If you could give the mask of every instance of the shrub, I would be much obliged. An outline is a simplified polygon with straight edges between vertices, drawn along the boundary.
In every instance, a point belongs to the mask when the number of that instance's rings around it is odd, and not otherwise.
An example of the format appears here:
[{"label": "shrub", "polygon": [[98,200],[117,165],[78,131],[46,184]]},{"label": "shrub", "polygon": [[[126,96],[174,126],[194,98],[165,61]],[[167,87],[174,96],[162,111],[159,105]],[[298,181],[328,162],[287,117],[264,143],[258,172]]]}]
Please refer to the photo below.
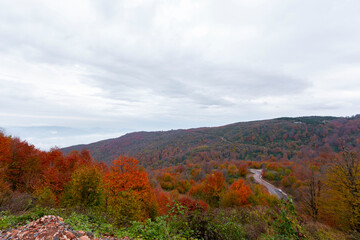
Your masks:
[{"label": "shrub", "polygon": [[16,213],[25,211],[29,209],[34,206],[34,199],[31,195],[27,193],[23,193],[16,191],[15,192],[11,192],[6,198],[1,207],[2,209],[6,211],[10,211],[12,213]]},{"label": "shrub", "polygon": [[47,186],[42,189],[35,192],[35,196],[37,196],[37,200],[36,203],[42,207],[54,207],[56,204],[56,197],[55,195],[50,188],[50,187]]},{"label": "shrub", "polygon": [[102,180],[103,176],[99,169],[95,167],[83,167],[85,168],[80,168],[73,172],[71,180],[67,186],[62,200],[64,205],[71,206],[84,206],[88,207],[100,205],[103,199],[102,188]]}]

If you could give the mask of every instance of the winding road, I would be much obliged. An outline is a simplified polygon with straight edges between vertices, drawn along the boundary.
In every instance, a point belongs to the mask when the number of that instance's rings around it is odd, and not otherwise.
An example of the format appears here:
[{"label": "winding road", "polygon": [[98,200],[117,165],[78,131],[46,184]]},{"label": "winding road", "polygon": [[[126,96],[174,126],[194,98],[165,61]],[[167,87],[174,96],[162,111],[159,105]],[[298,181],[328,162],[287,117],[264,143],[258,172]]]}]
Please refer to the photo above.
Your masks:
[{"label": "winding road", "polygon": [[278,188],[266,181],[262,179],[262,169],[250,169],[250,172],[254,174],[254,176],[253,176],[256,182],[266,187],[270,193],[271,194],[276,196],[280,199],[286,199],[288,198],[287,194],[282,191],[282,190]]}]

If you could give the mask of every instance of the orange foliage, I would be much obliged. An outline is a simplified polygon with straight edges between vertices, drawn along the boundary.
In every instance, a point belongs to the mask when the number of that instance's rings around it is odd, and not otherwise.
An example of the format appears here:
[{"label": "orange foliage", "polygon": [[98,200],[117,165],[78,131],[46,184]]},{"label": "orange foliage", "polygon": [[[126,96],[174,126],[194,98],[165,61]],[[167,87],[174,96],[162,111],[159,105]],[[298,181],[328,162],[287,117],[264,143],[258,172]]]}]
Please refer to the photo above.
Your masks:
[{"label": "orange foliage", "polygon": [[[135,220],[144,220],[150,216],[154,210],[154,205],[156,202],[153,190],[148,180],[147,173],[144,171],[140,171],[137,166],[138,162],[136,159],[128,157],[121,156],[113,162],[110,172],[106,173],[104,180],[105,189],[109,202],[109,207],[113,209],[113,214],[121,214],[125,216],[130,217]],[[128,205],[130,204],[129,200],[131,200],[136,205]],[[124,204],[120,206],[119,204]]]},{"label": "orange foliage", "polygon": [[234,191],[237,195],[237,201],[238,205],[245,205],[249,203],[248,201],[251,194],[251,191],[248,185],[246,185],[243,179],[239,179],[230,186],[230,190]]},{"label": "orange foliage", "polygon": [[248,173],[248,168],[246,164],[242,164],[238,166],[238,170],[239,174],[241,177],[245,177]]},{"label": "orange foliage", "polygon": [[191,188],[189,192],[189,195],[197,199],[199,199],[203,198],[204,194],[204,188],[203,184],[194,184]]},{"label": "orange foliage", "polygon": [[225,179],[222,173],[218,171],[217,171],[209,175],[208,175],[204,183],[204,188],[203,190],[210,205],[215,207],[218,206],[220,198],[221,193],[225,190],[226,186]]}]

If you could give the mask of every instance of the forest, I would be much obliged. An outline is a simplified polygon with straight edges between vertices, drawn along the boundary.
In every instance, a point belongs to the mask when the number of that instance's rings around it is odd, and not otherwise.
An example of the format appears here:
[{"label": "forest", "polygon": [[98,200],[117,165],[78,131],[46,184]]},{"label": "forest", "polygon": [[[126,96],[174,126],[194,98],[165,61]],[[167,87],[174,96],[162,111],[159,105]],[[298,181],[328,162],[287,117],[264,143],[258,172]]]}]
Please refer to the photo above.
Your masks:
[{"label": "forest", "polygon": [[[96,236],[128,237],[132,239],[360,239],[360,115],[348,118],[314,117],[286,118],[228,125],[224,127],[128,134],[122,138],[98,143],[89,150],[72,149],[71,151],[54,148],[49,151],[42,151],[23,140],[0,133],[0,230],[9,229],[49,213],[61,216],[76,229],[92,232]],[[281,200],[270,194],[265,187],[256,183],[249,169],[262,169],[262,177],[281,189],[289,195],[289,200]],[[111,160],[101,159],[105,149],[111,148],[111,155],[119,154]],[[123,148],[115,148],[116,141]]]},{"label": "forest", "polygon": [[67,154],[75,150],[80,151],[84,149],[89,150],[92,156],[98,161],[110,163],[120,155],[133,157],[139,160],[140,164],[147,168],[160,168],[190,163],[214,160],[215,161],[234,161],[241,160],[260,161],[269,159],[273,157],[279,160],[301,161],[318,156],[323,152],[339,152],[345,140],[349,148],[358,145],[360,116],[357,116],[345,118],[335,117],[313,117],[281,118],[269,120],[237,123],[219,127],[153,132],[140,132],[130,133],[118,138],[106,140],[86,145],[79,145],[61,149],[63,153]]}]

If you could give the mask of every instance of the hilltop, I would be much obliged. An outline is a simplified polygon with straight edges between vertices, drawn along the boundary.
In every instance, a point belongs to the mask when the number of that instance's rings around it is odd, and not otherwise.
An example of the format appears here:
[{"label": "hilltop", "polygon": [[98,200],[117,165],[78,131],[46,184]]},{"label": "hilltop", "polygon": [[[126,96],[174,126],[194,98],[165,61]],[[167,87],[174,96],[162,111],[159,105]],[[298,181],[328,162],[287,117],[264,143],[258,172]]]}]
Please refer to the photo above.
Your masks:
[{"label": "hilltop", "polygon": [[109,163],[120,155],[129,156],[137,158],[142,166],[155,168],[172,166],[182,163],[215,160],[253,160],[258,161],[273,158],[280,159],[297,160],[325,152],[338,152],[344,143],[352,147],[357,145],[357,139],[360,139],[360,115],[352,117],[322,117],[316,116],[292,118],[288,117],[267,120],[247,122],[241,122],[218,127],[209,127],[181,130],[150,132],[136,132],[127,134],[118,138],[109,139],[85,145],[77,145],[61,149],[64,154],[84,149],[88,149],[93,157],[98,161]]}]

